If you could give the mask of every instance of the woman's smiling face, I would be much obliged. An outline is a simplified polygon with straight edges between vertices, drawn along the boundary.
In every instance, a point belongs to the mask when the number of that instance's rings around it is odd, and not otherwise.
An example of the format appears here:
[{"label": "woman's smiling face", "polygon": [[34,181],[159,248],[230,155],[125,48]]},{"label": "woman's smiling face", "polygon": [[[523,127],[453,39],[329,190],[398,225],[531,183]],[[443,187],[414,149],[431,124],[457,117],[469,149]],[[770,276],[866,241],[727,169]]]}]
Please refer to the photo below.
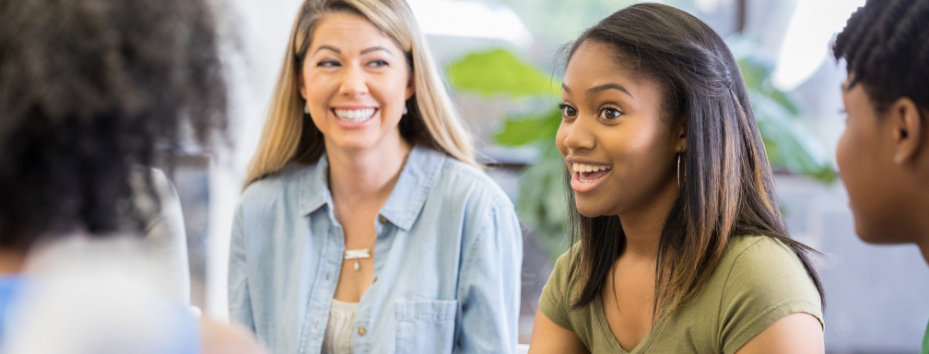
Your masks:
[{"label": "woman's smiling face", "polygon": [[662,90],[657,84],[641,75],[635,75],[618,61],[618,53],[608,45],[589,40],[580,46],[570,59],[563,83],[563,119],[557,134],[556,143],[565,160],[572,176],[571,183],[578,211],[584,216],[619,215],[641,208],[646,209],[672,188],[677,190],[677,153],[685,149],[686,143],[682,126],[674,130],[662,116]]},{"label": "woman's smiling face", "polygon": [[306,100],[312,120],[328,142],[340,148],[352,150],[364,150],[374,147],[387,136],[393,134],[399,137],[398,125],[407,99],[413,95],[414,89],[404,51],[387,35],[364,17],[351,14],[335,14],[322,21],[315,30],[302,67],[300,93]]}]

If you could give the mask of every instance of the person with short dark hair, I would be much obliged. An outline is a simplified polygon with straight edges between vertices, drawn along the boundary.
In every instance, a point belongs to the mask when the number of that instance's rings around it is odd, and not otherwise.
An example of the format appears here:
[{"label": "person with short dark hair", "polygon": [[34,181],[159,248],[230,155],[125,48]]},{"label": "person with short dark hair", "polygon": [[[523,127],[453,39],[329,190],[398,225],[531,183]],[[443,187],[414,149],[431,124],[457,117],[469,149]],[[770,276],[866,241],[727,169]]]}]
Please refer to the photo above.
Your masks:
[{"label": "person with short dark hair", "polygon": [[[100,287],[123,293],[133,287],[131,276],[120,283],[94,282],[97,277],[61,270],[70,277],[63,282],[24,271],[40,251],[61,244],[79,244],[75,249],[127,234],[142,234],[150,216],[134,202],[133,171],[162,159],[171,167],[182,141],[194,139],[205,144],[213,131],[226,125],[226,85],[222,74],[214,16],[206,0],[35,0],[0,2],[0,317],[0,350],[7,352],[79,353],[124,352],[145,353],[258,352],[256,341],[215,322],[196,320],[185,306],[158,297],[154,292],[138,291],[133,299],[118,298]],[[54,304],[61,305],[49,318],[19,311],[45,295],[55,295]],[[92,301],[100,312],[75,328],[60,328],[76,313],[88,310],[77,298]],[[142,173],[144,186],[157,209],[158,194],[151,174]],[[93,332],[93,328],[113,328],[112,324],[126,324],[123,329],[132,336]],[[86,261],[121,257],[119,253],[102,253],[74,265],[96,269]],[[167,322],[125,321],[145,313],[154,313]],[[74,254],[52,252],[56,261]],[[119,304],[102,302],[98,298],[119,300]],[[59,286],[76,291],[48,291]],[[50,309],[37,306],[29,308],[39,312]],[[49,323],[37,323],[37,318],[48,318]],[[31,325],[39,331],[26,331]]]},{"label": "person with short dark hair", "polygon": [[[921,250],[925,259],[929,262],[929,0],[870,0],[850,17],[845,28],[836,38],[833,49],[836,60],[845,60],[848,76],[841,88],[848,122],[835,153],[841,177],[849,195],[849,204],[853,212],[856,232],[864,242],[881,244],[915,243]],[[923,342],[922,354],[929,353],[929,330]]]}]

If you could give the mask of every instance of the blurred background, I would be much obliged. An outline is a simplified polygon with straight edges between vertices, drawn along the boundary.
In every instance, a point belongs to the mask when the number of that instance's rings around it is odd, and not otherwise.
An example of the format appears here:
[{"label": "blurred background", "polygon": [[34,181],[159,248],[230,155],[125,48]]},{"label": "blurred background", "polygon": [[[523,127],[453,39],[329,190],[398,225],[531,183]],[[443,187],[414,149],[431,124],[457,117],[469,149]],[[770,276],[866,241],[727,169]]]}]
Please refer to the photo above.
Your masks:
[{"label": "blurred background", "polygon": [[[846,196],[835,170],[834,148],[844,126],[840,88],[846,69],[831,57],[830,44],[849,16],[865,0],[669,0],[661,2],[683,9],[706,22],[726,39],[740,64],[776,175],[781,201],[792,236],[823,252],[818,263],[827,293],[826,344],[828,353],[917,353],[929,316],[929,269],[915,246],[868,246],[856,237]],[[520,343],[528,343],[540,294],[556,258],[568,248],[561,230],[566,216],[560,158],[553,141],[559,120],[560,82],[563,71],[558,50],[602,17],[637,1],[621,0],[408,0],[418,19],[466,124],[476,136],[482,161],[488,164],[487,170],[516,204],[524,228],[524,248]],[[232,39],[225,49],[232,79],[232,147],[206,153],[192,148],[172,177],[183,204],[190,258],[192,302],[216,318],[227,318],[226,285],[228,246],[233,211],[245,177],[245,168],[257,144],[299,0],[224,0],[220,2],[225,34]]]}]

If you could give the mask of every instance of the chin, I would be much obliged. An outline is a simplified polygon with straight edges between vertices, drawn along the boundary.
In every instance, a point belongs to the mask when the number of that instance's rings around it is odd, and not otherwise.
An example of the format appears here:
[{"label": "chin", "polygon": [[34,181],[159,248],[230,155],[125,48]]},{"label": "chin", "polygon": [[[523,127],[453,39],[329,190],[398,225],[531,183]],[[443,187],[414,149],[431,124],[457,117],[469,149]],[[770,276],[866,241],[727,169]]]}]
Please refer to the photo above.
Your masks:
[{"label": "chin", "polygon": [[890,227],[874,227],[875,223],[869,223],[861,218],[855,217],[854,219],[855,231],[859,238],[864,242],[869,244],[886,245],[909,243],[913,241],[905,236],[907,236],[905,232],[901,232]]},{"label": "chin", "polygon": [[577,195],[575,193],[575,205],[578,213],[585,217],[590,218],[595,218],[606,214],[605,210],[601,204],[590,201],[584,200],[581,198],[577,198]]}]

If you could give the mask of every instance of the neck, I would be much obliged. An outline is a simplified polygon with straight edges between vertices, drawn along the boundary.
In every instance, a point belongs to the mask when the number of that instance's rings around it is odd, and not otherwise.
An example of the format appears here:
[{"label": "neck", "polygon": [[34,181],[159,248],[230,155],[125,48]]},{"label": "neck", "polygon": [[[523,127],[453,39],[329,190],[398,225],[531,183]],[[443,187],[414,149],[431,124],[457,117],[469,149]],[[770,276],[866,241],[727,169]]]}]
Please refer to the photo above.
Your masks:
[{"label": "neck", "polygon": [[628,212],[619,215],[622,228],[626,238],[625,254],[653,260],[657,257],[661,234],[670,211],[680,192],[676,183],[671,183],[654,195],[647,205],[639,206]]},{"label": "neck", "polygon": [[25,263],[25,253],[23,252],[3,249],[0,249],[0,275],[7,275],[18,274],[23,271]]},{"label": "neck", "polygon": [[407,157],[412,149],[411,145],[401,138],[398,131],[396,136],[385,137],[385,141],[369,149],[363,150],[350,150],[338,148],[327,140],[326,146],[329,163],[329,184],[333,199],[353,204],[357,202],[372,201],[385,201],[390,194],[398,178]]},{"label": "neck", "polygon": [[929,264],[929,193],[923,193],[924,198],[918,203],[913,203],[916,205],[925,206],[922,208],[910,208],[915,215],[911,215],[912,223],[912,235],[914,235],[914,241],[920,249],[925,261]]}]

